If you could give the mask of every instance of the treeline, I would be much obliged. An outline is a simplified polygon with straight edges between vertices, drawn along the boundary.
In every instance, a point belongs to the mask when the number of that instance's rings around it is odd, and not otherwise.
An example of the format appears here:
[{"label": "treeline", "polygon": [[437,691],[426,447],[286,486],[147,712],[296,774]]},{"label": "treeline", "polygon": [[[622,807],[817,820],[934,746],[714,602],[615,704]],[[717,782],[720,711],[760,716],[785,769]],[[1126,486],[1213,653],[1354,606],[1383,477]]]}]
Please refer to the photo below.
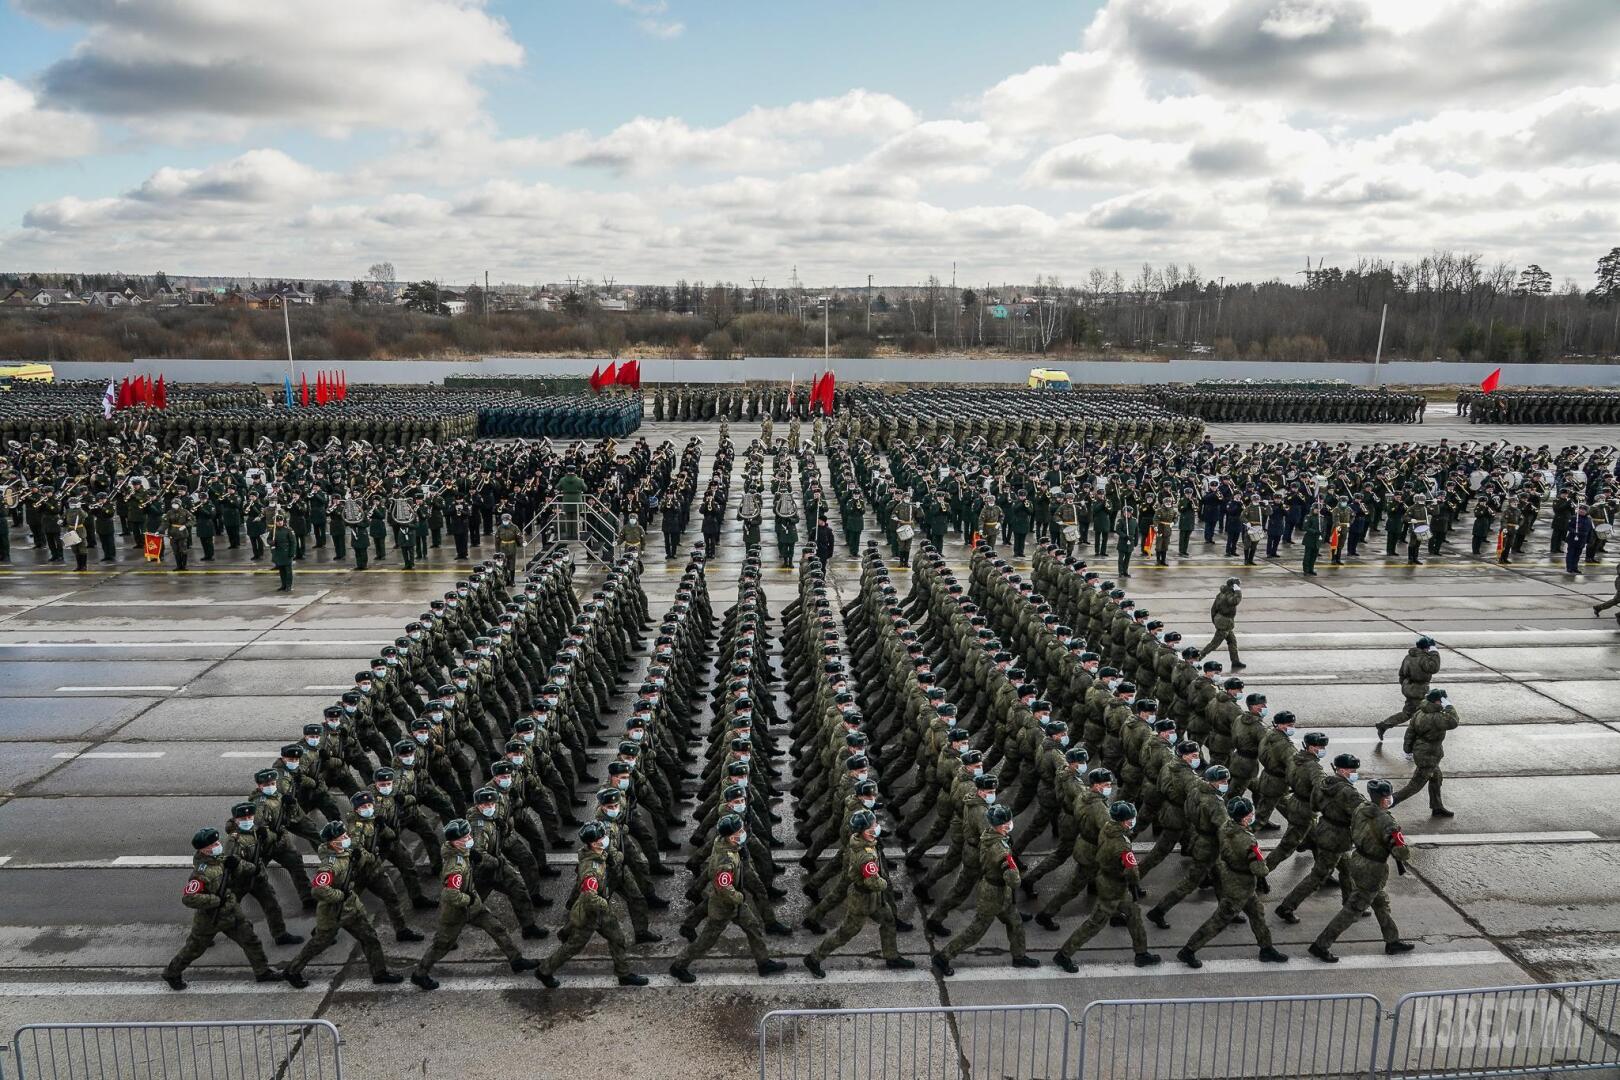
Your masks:
[{"label": "treeline", "polygon": [[[1620,246],[1598,259],[1594,286],[1559,285],[1540,266],[1487,265],[1479,255],[1445,251],[1411,262],[1362,261],[1349,268],[1315,266],[1292,281],[1233,283],[1203,278],[1192,265],[1143,266],[1133,278],[1094,269],[1079,284],[1041,276],[1031,284],[954,288],[933,278],[916,287],[832,290],[816,295],[718,283],[640,288],[631,311],[603,311],[594,290],[569,289],[557,310],[486,311],[478,289],[467,291],[467,313],[449,316],[368,300],[360,293],[290,310],[294,354],[308,360],[402,359],[526,353],[619,356],[713,357],[818,355],[828,346],[836,356],[925,355],[941,351],[1054,356],[1184,356],[1311,361],[1372,359],[1384,319],[1384,359],[1546,362],[1569,358],[1620,360]],[[199,305],[129,309],[0,307],[0,359],[59,361],[171,357],[242,359],[284,355],[283,323],[280,311]]]}]

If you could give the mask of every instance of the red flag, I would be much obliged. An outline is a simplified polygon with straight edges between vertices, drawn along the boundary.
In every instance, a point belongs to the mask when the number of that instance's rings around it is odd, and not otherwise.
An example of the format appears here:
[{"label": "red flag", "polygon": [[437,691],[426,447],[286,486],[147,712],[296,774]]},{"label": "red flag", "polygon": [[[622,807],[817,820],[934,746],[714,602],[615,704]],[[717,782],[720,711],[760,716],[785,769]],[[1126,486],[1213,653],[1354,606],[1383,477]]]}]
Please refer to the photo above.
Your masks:
[{"label": "red flag", "polygon": [[599,392],[601,387],[601,370],[599,364],[594,369],[589,381],[589,386],[593,392]]},{"label": "red flag", "polygon": [[632,360],[624,363],[619,370],[616,381],[617,385],[632,387],[639,387],[639,362]]},{"label": "red flag", "polygon": [[121,409],[127,408],[132,402],[132,390],[129,377],[125,376],[120,382],[117,393],[116,408]]},{"label": "red flag", "polygon": [[631,384],[632,388],[639,390],[641,386],[641,380],[639,364],[639,360],[632,361],[632,368],[633,374]]},{"label": "red flag", "polygon": [[611,362],[602,374],[601,385],[605,387],[616,385],[618,374],[617,362]]},{"label": "red flag", "polygon": [[1490,393],[1498,389],[1500,383],[1501,369],[1497,368],[1480,383],[1481,389],[1484,393]]},{"label": "red flag", "polygon": [[164,535],[160,533],[148,533],[144,533],[143,552],[146,561],[156,562],[161,560],[164,546]]},{"label": "red flag", "polygon": [[161,409],[166,408],[166,391],[164,377],[161,373],[157,382],[154,398],[154,401],[157,408]]},{"label": "red flag", "polygon": [[346,400],[346,369],[340,371],[339,376],[339,383],[337,400],[340,402]]},{"label": "red flag", "polygon": [[819,402],[820,401],[822,410],[826,415],[831,416],[833,412],[835,381],[835,375],[831,370],[825,373],[817,392]]},{"label": "red flag", "polygon": [[309,403],[309,389],[307,379],[307,374],[300,372],[300,406],[307,407]]},{"label": "red flag", "polygon": [[137,383],[137,403],[143,405],[150,405],[152,398],[151,384],[149,376],[139,376]]},{"label": "red flag", "polygon": [[327,383],[327,378],[325,372],[319,372],[317,378],[315,395],[317,406],[324,406],[328,401]]}]

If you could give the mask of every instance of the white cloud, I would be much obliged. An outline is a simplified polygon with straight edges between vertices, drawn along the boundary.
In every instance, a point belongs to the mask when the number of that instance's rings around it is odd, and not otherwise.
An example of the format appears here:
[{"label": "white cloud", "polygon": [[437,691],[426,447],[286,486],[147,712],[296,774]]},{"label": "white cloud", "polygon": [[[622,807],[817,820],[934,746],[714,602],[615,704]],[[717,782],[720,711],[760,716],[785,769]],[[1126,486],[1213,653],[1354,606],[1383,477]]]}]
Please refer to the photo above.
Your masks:
[{"label": "white cloud", "polygon": [[0,167],[25,165],[78,157],[91,152],[97,143],[95,125],[83,117],[57,110],[41,108],[33,92],[10,78],[0,76]]},{"label": "white cloud", "polygon": [[678,37],[685,31],[685,25],[680,21],[666,17],[669,10],[668,0],[612,0],[615,5],[635,13],[639,17],[636,21],[638,27],[651,36],[668,39]]},{"label": "white cloud", "polygon": [[504,23],[487,13],[479,0],[282,0],[273,7],[208,0],[17,0],[23,11],[46,22],[84,27],[85,36],[70,56],[46,68],[39,80],[46,104],[122,121],[148,130],[195,135],[238,134],[260,124],[301,124],[334,134],[365,127],[404,129],[442,128],[467,122],[479,111],[482,95],[474,80],[487,69],[517,65],[524,54]]}]

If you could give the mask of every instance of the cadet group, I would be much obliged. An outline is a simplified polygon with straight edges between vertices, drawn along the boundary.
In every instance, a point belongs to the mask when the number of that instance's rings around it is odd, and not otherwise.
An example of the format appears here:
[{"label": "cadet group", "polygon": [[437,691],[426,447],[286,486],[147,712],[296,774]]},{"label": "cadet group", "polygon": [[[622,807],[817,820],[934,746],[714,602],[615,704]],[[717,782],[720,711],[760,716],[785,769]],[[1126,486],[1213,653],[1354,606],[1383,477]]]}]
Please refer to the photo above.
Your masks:
[{"label": "cadet group", "polygon": [[[939,975],[999,922],[1014,965],[1029,968],[1024,921],[1056,930],[1094,899],[1051,960],[1073,972],[1079,949],[1109,924],[1127,928],[1138,965],[1153,965],[1143,919],[1166,930],[1179,903],[1209,888],[1217,901],[1176,952],[1185,965],[1232,923],[1247,923],[1261,960],[1279,962],[1262,899],[1270,872],[1301,851],[1311,869],[1271,912],[1285,922],[1324,918],[1309,953],[1331,963],[1335,939],[1363,913],[1376,915],[1388,954],[1406,952],[1384,889],[1412,855],[1391,808],[1427,790],[1431,814],[1442,816],[1444,740],[1460,716],[1440,686],[1435,643],[1419,640],[1399,672],[1402,705],[1378,729],[1398,729],[1416,772],[1404,788],[1360,775],[1361,762],[1242,680],[1238,641],[1242,584],[1231,578],[1211,605],[1211,640],[1197,647],[1076,556],[1062,525],[1031,544],[1027,579],[999,554],[1003,538],[969,520],[944,522],[969,544],[963,584],[932,537],[879,512],[891,558],[847,522],[906,486],[920,450],[898,445],[886,455],[842,430],[825,436],[826,478],[813,445],[754,439],[739,456],[723,437],[705,491],[704,543],[687,553],[670,608],[655,620],[641,583],[643,534],[631,532],[585,600],[576,599],[571,556],[553,547],[526,564],[486,560],[426,609],[258,774],[222,822],[191,837],[196,860],[180,891],[194,922],[163,979],[181,990],[186,968],[222,933],[240,944],[258,978],[306,985],[306,970],[344,931],[360,944],[374,982],[400,982],[364,899],[376,896],[398,942],[422,941],[406,910],[436,911],[435,932],[408,975],[424,991],[438,987],[433,971],[470,923],[494,940],[511,969],[555,988],[568,961],[600,936],[621,985],[641,985],[635,946],[660,941],[650,913],[684,901],[683,947],[667,969],[680,982],[696,982],[701,961],[734,925],[762,977],[785,969],[770,939],[795,933],[781,918],[788,828],[802,847],[803,892],[813,905],[799,926],[822,937],[801,958],[813,976],[870,921],[889,968],[914,966],[898,949],[911,893]],[[710,518],[726,519],[734,497],[745,540],[734,601],[717,613],[709,592]],[[797,597],[776,613],[767,599],[758,523],[766,506],[774,514],[778,557],[797,573]],[[861,565],[857,595],[839,607],[827,578],[833,501]],[[693,447],[652,474],[655,505],[677,484],[695,493],[700,454]],[[315,920],[305,936],[292,932],[275,894],[282,872]],[[634,490],[643,465],[594,469],[587,490]],[[252,897],[274,944],[299,950],[274,968],[244,905]],[[545,883],[564,874],[558,849],[574,847],[573,881],[556,896]],[[661,886],[683,854],[687,886],[679,900]],[[544,957],[526,955],[518,942],[549,939],[557,943]],[[814,545],[798,545],[797,521],[816,521]],[[1270,854],[1260,853],[1257,832],[1282,832]],[[307,872],[300,841],[319,861]]]}]

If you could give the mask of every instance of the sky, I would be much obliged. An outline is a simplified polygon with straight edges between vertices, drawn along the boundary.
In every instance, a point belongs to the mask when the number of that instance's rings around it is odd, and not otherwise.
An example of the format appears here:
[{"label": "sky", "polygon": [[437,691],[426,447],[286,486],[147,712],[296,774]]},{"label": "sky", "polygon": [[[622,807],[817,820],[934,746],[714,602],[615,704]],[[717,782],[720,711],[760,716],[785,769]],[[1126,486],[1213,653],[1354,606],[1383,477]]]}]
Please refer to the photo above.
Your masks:
[{"label": "sky", "polygon": [[695,280],[838,285],[956,280],[963,284],[1085,279],[1094,267],[1131,279],[1145,262],[1231,279],[1291,278],[1310,260],[1413,259],[1438,249],[1470,251],[1590,286],[1598,257],[1620,243],[1620,0],[1032,0],[1007,8],[951,0],[748,4],[725,0],[0,0],[0,269],[350,279],[386,259],[402,279],[661,282]]}]

